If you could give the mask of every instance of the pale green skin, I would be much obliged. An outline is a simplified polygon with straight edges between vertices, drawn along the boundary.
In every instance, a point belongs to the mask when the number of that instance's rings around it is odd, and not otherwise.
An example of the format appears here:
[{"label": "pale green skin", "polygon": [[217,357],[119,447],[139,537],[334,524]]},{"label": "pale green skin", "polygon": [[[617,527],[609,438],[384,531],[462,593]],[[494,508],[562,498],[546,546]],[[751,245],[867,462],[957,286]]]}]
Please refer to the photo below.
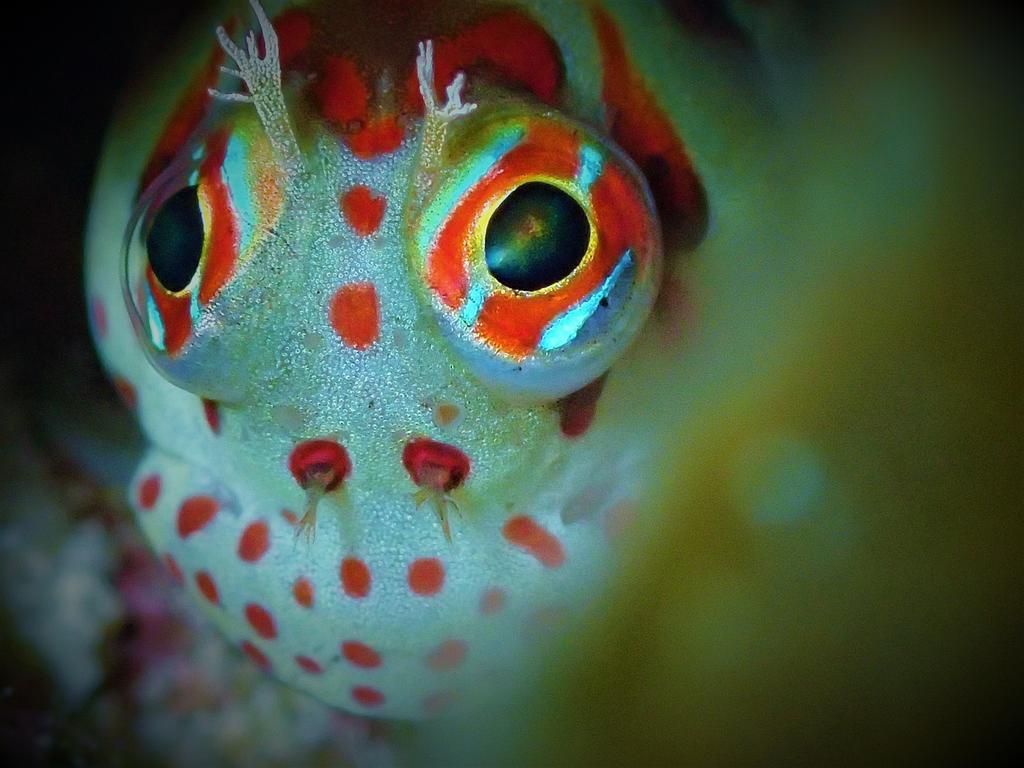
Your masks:
[{"label": "pale green skin", "polygon": [[[134,481],[157,472],[163,481],[156,507],[137,516],[156,552],[173,554],[193,592],[195,571],[208,570],[216,580],[221,605],[198,601],[232,642],[252,641],[267,655],[277,675],[332,704],[373,715],[423,717],[425,700],[436,693],[473,687],[472,681],[504,669],[520,673],[535,642],[536,611],[574,611],[596,594],[614,556],[605,531],[608,511],[641,497],[651,464],[643,414],[630,413],[629,371],[665,344],[665,322],[654,320],[613,369],[596,420],[585,436],[569,442],[559,431],[557,412],[546,404],[521,405],[477,380],[446,341],[409,274],[400,225],[419,144],[419,127],[410,127],[400,151],[371,162],[356,162],[341,143],[322,141],[314,159],[321,170],[315,195],[301,202],[303,221],[283,219],[277,228],[299,260],[271,239],[215,302],[212,316],[232,319],[215,328],[227,351],[214,364],[232,384],[232,398],[221,408],[221,434],[210,433],[197,394],[170,383],[150,364],[130,324],[121,291],[121,245],[142,165],[188,77],[210,51],[215,23],[209,20],[138,95],[145,106],[123,109],[108,137],[89,222],[86,277],[88,295],[106,306],[109,329],[98,345],[106,369],[132,383],[138,392],[138,417],[152,445]],[[721,108],[742,125],[743,102],[699,49],[686,41],[660,8],[613,4],[636,62],[679,127],[708,190],[711,212],[724,192],[715,170],[743,160],[734,142],[729,157],[713,129]],[[523,2],[563,48],[572,116],[599,128],[602,111],[599,55],[584,6],[560,2]],[[452,542],[446,542],[433,511],[414,502],[415,488],[399,459],[404,442],[417,434],[458,445],[473,459],[471,478],[457,499],[462,514],[452,517]],[[320,502],[315,542],[298,542],[280,510],[302,510],[306,497],[287,470],[287,456],[297,441],[327,435],[345,444],[355,466],[350,482]],[[367,352],[341,345],[327,322],[326,303],[336,285],[372,279],[382,305],[380,342]],[[337,189],[361,182],[386,193],[389,203],[379,235],[367,241],[354,236],[338,215]],[[501,527],[511,515],[528,514],[561,542],[565,565],[549,569],[502,538]],[[194,493],[216,496],[224,506],[211,524],[184,542],[176,531],[176,513],[182,501]],[[409,562],[434,556],[446,564],[444,589],[429,599],[410,593],[406,577]],[[365,599],[351,599],[339,587],[339,562],[351,554],[370,564],[373,588]],[[243,563],[236,554],[240,532],[256,519],[270,524],[270,551],[256,564]],[[435,671],[423,661],[440,643],[453,637],[468,643],[468,657],[455,671]],[[356,639],[378,650],[384,662],[376,669],[358,669],[339,657],[339,642]],[[266,641],[257,637],[242,614],[248,601],[264,605],[276,618],[277,638]],[[299,575],[312,581],[317,599],[312,610],[297,606],[290,589]],[[499,586],[508,596],[502,612],[485,616],[480,611],[481,594]],[[384,703],[367,709],[352,701],[352,686],[371,686],[384,694]],[[432,403],[458,404],[462,416],[445,429],[434,423]],[[294,664],[298,653],[316,659],[325,672],[312,676]],[[679,254],[665,254],[670,269],[678,268]]]}]

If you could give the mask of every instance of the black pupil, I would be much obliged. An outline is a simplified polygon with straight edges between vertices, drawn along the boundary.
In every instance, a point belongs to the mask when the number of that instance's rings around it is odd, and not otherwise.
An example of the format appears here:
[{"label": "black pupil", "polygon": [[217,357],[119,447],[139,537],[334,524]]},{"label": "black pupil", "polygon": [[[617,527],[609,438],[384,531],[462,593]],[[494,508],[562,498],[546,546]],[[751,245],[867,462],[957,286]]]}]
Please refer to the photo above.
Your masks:
[{"label": "black pupil", "polygon": [[198,267],[203,248],[204,232],[202,215],[195,186],[189,186],[178,191],[164,202],[155,217],[146,239],[146,247],[150,266],[156,278],[165,289],[171,292],[181,291],[189,285]]},{"label": "black pupil", "polygon": [[588,248],[590,236],[590,225],[585,212],[573,197],[554,186],[540,182],[529,182],[515,189],[498,207],[489,221],[485,239],[485,259],[489,271],[502,284],[515,290],[532,291],[550,286],[570,275],[580,263]]}]

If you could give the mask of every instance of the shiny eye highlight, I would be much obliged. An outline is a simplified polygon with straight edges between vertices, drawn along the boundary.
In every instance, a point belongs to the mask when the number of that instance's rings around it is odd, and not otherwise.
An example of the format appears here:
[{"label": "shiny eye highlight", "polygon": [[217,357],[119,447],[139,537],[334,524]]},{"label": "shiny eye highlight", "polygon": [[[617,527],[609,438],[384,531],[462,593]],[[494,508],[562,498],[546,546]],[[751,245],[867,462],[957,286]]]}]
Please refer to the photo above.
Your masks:
[{"label": "shiny eye highlight", "polygon": [[191,282],[199,266],[204,244],[204,224],[198,196],[198,187],[194,185],[183,188],[175,193],[161,205],[146,236],[146,250],[153,275],[163,288],[172,293],[177,293],[185,289]]},{"label": "shiny eye highlight", "polygon": [[486,230],[484,251],[488,270],[503,285],[519,291],[534,291],[549,287],[569,276],[581,262],[588,248],[591,230],[585,211],[572,196],[550,184],[529,182],[515,189],[505,198],[492,215]]},{"label": "shiny eye highlight", "polygon": [[412,268],[449,344],[476,377],[512,401],[546,401],[563,397],[601,376],[633,340],[649,314],[659,283],[662,264],[660,228],[646,181],[628,157],[600,134],[559,114],[512,107],[472,116],[459,123],[441,172],[420,183],[429,191],[409,209]]}]

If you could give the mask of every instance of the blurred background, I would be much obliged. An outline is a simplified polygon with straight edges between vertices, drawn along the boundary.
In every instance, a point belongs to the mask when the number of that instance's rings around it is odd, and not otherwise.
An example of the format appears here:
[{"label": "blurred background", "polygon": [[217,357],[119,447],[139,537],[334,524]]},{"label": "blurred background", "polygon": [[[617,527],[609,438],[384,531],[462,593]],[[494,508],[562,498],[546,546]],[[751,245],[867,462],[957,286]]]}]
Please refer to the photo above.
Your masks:
[{"label": "blurred background", "polygon": [[729,65],[747,72],[775,118],[743,151],[761,158],[757,167],[734,169],[733,225],[714,226],[684,271],[694,319],[682,354],[638,360],[629,387],[611,387],[601,407],[634,409],[641,424],[657,424],[665,455],[637,523],[623,539],[623,573],[608,600],[558,641],[544,684],[458,720],[421,728],[349,718],[274,684],[224,646],[181,599],[133,531],[120,491],[141,441],[92,354],[81,287],[82,231],[98,149],[116,98],[186,21],[190,4],[149,3],[123,8],[35,9],[9,37],[3,175],[10,291],[3,303],[0,354],[0,749],[8,765],[580,765],[971,764],[1019,749],[1024,547],[1022,525],[1022,321],[1024,230],[1021,60],[1011,22],[994,7],[902,3],[725,3],[675,1],[673,13],[719,40]]}]

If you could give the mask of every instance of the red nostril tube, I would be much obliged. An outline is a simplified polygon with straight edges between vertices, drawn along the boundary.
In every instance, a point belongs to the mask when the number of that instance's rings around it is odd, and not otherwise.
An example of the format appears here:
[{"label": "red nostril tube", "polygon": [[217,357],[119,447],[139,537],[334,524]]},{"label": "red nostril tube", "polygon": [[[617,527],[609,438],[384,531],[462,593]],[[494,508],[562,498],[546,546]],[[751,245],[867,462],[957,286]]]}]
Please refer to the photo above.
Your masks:
[{"label": "red nostril tube", "polygon": [[456,447],[424,438],[417,438],[408,442],[403,450],[402,461],[414,483],[421,487],[445,493],[461,486],[470,472],[470,461],[467,455]]},{"label": "red nostril tube", "polygon": [[323,439],[315,439],[298,443],[291,452],[289,459],[289,468],[297,483],[305,490],[313,486],[321,488],[325,492],[332,492],[350,475],[352,465],[346,449],[335,441]]}]

